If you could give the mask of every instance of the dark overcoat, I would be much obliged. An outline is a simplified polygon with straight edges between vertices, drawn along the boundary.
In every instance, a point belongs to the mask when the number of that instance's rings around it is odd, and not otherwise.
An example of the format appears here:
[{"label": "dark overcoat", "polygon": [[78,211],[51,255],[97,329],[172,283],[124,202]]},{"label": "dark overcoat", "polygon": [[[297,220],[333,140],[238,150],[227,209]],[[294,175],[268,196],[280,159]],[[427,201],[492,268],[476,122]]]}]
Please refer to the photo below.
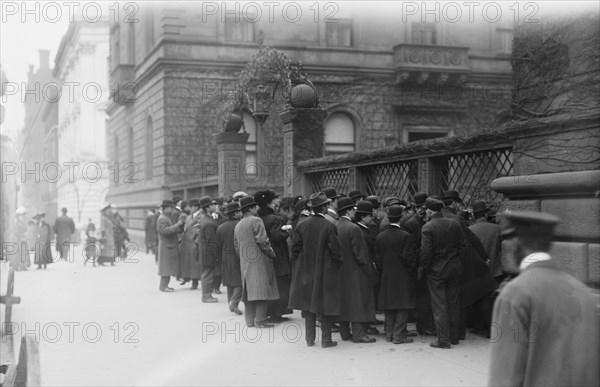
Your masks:
[{"label": "dark overcoat", "polygon": [[373,289],[373,284],[371,280],[373,264],[369,256],[368,249],[359,226],[353,223],[348,217],[341,216],[336,225],[343,264],[340,271],[342,292],[342,308],[341,321],[360,322],[370,322],[375,320],[375,301]]},{"label": "dark overcoat", "polygon": [[600,354],[598,299],[584,284],[563,270],[557,262],[550,260],[532,263],[502,289],[494,305],[491,338],[491,353],[489,365],[488,386],[598,386],[600,381],[598,364],[600,360]]},{"label": "dark overcoat", "polygon": [[35,254],[34,263],[38,265],[48,264],[53,262],[52,251],[52,230],[50,225],[44,221],[35,224],[35,235],[36,239],[35,246]]},{"label": "dark overcoat", "polygon": [[173,224],[177,223],[182,212],[181,210],[175,207],[173,207],[173,209],[170,215],[171,221],[172,219]]},{"label": "dark overcoat", "polygon": [[375,263],[375,248],[376,234],[374,237],[372,230],[367,226],[363,225],[360,223],[356,223],[360,228],[361,232],[367,248],[369,260],[372,262],[370,274],[371,281],[376,290],[379,288],[381,274],[379,269]]},{"label": "dark overcoat", "polygon": [[501,226],[497,224],[486,221],[484,218],[479,219],[472,225],[468,228],[479,238],[489,260],[489,267],[491,272],[494,277],[497,277],[503,274],[501,262],[501,244],[502,240],[501,231]]},{"label": "dark overcoat", "polygon": [[452,264],[457,271],[461,272],[461,257],[466,247],[466,243],[463,236],[460,225],[456,220],[444,217],[441,213],[436,213],[432,217],[422,228],[421,240],[420,263],[426,273],[431,272],[439,275],[448,264]]},{"label": "dark overcoat", "polygon": [[341,312],[340,268],[342,261],[336,226],[322,215],[318,214],[298,222],[293,235],[293,252],[292,279],[288,308],[306,311],[327,316],[339,316]]},{"label": "dark overcoat", "polygon": [[416,270],[418,263],[415,253],[415,242],[413,237],[399,226],[395,224],[392,224],[383,231],[378,236],[375,243],[375,260],[377,264],[381,269],[381,281],[379,293],[379,301],[378,308],[382,310],[407,309],[411,309],[416,308]]},{"label": "dark overcoat", "polygon": [[161,214],[157,221],[157,231],[159,240],[158,245],[159,252],[158,255],[158,272],[159,276],[179,276],[179,259],[178,238],[178,234],[181,230],[180,226],[173,223],[171,217],[166,214]]},{"label": "dark overcoat", "polygon": [[113,261],[116,257],[116,244],[115,239],[114,224],[112,218],[106,215],[107,214],[102,214],[101,218],[100,227],[101,237],[102,241],[100,251],[100,256],[105,258],[109,261]]},{"label": "dark overcoat", "polygon": [[234,230],[234,243],[235,249],[240,258],[241,275],[244,300],[252,301],[263,300],[275,300],[279,299],[279,295],[277,286],[277,282],[272,262],[275,255],[270,245],[263,222],[259,217],[250,214],[246,214],[243,219],[238,222]]},{"label": "dark overcoat", "polygon": [[53,229],[56,235],[56,242],[58,246],[59,246],[66,242],[71,242],[71,237],[75,230],[75,225],[72,218],[66,216],[61,216],[56,219]]},{"label": "dark overcoat", "polygon": [[222,282],[224,286],[235,287],[242,287],[241,278],[240,259],[235,249],[234,240],[234,233],[235,227],[240,220],[235,219],[229,219],[217,227],[217,250],[218,258],[221,262],[221,268]]},{"label": "dark overcoat", "polygon": [[418,265],[420,258],[421,234],[421,230],[424,223],[419,217],[417,213],[412,213],[406,215],[401,218],[400,223],[400,227],[409,233],[413,237],[414,241],[415,253]]},{"label": "dark overcoat", "polygon": [[202,266],[213,267],[219,264],[217,254],[216,236],[217,226],[216,222],[211,215],[201,213],[197,222],[198,231],[197,236],[197,242],[199,250],[200,261]]},{"label": "dark overcoat", "polygon": [[201,212],[195,216],[191,215],[187,216],[183,233],[178,236],[181,239],[179,247],[180,251],[180,270],[179,277],[186,279],[193,279],[200,280],[202,268],[200,260],[199,251],[197,241],[197,236],[198,230],[195,226],[198,222],[201,216]]},{"label": "dark overcoat", "polygon": [[269,208],[261,208],[258,214],[263,221],[266,231],[268,237],[276,256],[273,262],[276,275],[279,276],[289,275],[291,272],[291,266],[287,243],[287,239],[289,236],[289,232],[281,230],[281,227],[286,224],[283,218],[275,213],[273,209]]},{"label": "dark overcoat", "polygon": [[456,220],[459,224],[466,244],[461,256],[462,268],[462,272],[460,280],[460,303],[462,309],[469,306],[493,290],[497,289],[498,285],[491,272],[487,263],[487,255],[481,242],[473,232],[469,228],[466,222],[449,209],[445,209],[443,212],[445,218]]},{"label": "dark overcoat", "polygon": [[144,225],[145,233],[145,243],[149,248],[153,248],[158,243],[158,238],[156,228],[156,224],[157,218],[155,214],[147,216],[145,220],[145,227]]}]

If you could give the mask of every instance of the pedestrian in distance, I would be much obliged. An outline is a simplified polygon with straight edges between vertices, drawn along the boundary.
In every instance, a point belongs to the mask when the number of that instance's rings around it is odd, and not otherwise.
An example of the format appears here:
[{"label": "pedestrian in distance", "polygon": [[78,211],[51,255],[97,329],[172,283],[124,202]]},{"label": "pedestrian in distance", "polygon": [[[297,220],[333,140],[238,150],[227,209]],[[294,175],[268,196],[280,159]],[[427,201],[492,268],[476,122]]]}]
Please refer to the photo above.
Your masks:
[{"label": "pedestrian in distance", "polygon": [[202,270],[201,275],[202,303],[215,303],[219,300],[212,296],[213,290],[213,283],[216,272],[217,265],[220,265],[216,250],[216,238],[217,224],[212,215],[215,210],[216,203],[208,196],[204,196],[199,200],[200,210],[199,218],[195,226],[197,230],[197,241],[200,260]]},{"label": "pedestrian in distance", "polygon": [[67,215],[67,208],[63,207],[61,210],[61,216],[56,219],[53,228],[53,230],[56,235],[56,248],[57,252],[62,260],[66,260],[68,255],[71,238],[75,231],[75,225],[72,218]]},{"label": "pedestrian in distance", "polygon": [[46,269],[48,264],[53,262],[51,243],[52,241],[52,231],[50,225],[45,220],[45,213],[39,212],[34,217],[35,225],[34,229],[35,241],[35,258],[34,263],[38,266],[37,269]]}]

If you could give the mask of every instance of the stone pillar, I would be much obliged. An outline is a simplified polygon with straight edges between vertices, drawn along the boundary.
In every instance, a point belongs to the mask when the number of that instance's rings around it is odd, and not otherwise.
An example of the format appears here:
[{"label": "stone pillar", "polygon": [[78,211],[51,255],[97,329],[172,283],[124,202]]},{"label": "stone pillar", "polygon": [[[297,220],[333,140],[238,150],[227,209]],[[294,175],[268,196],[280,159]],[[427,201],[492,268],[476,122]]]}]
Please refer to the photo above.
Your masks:
[{"label": "stone pillar", "polygon": [[219,177],[218,181],[219,197],[230,196],[237,191],[244,191],[246,188],[246,163],[246,146],[249,135],[248,133],[229,133],[223,132],[216,135]]},{"label": "stone pillar", "polygon": [[326,114],[324,110],[319,108],[286,108],[279,113],[282,121],[284,125],[283,129],[284,137],[284,189],[283,196],[306,195],[311,193],[310,185],[302,174],[297,168],[297,164],[302,161],[317,158],[323,157],[324,137],[323,121]]}]

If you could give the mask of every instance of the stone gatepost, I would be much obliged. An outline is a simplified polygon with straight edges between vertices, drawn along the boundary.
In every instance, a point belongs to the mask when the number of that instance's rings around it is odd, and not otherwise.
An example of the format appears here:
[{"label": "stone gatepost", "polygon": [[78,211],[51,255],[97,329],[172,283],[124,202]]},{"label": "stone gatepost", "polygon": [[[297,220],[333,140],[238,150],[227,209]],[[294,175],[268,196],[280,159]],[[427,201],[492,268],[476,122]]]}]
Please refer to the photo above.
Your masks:
[{"label": "stone gatepost", "polygon": [[216,135],[218,157],[219,183],[218,185],[219,189],[219,197],[230,196],[237,191],[245,191],[246,187],[246,144],[250,134],[245,132],[239,133],[231,133],[223,132]]},{"label": "stone gatepost", "polygon": [[323,121],[327,112],[320,108],[286,108],[279,113],[283,124],[284,142],[284,189],[283,196],[308,195],[312,192],[312,188],[307,180],[297,168],[297,164],[301,161],[323,157],[324,138]]}]

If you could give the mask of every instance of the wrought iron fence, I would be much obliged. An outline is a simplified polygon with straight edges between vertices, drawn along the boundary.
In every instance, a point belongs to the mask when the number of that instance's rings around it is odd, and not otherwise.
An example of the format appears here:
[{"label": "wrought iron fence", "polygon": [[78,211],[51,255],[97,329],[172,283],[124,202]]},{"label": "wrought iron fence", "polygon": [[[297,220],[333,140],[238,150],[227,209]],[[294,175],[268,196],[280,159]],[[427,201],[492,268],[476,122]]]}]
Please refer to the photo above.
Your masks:
[{"label": "wrought iron fence", "polygon": [[383,199],[384,197],[395,196],[402,198],[408,198],[413,196],[418,190],[418,160],[409,160],[405,161],[397,162],[386,164],[381,164],[360,168],[360,173],[364,179],[364,189],[370,195],[376,195]]},{"label": "wrought iron fence", "polygon": [[312,184],[312,188],[313,192],[318,192],[323,190],[324,188],[331,187],[335,188],[339,192],[348,192],[349,178],[349,168],[345,168],[341,169],[329,170],[328,171],[313,173],[309,176]]},{"label": "wrought iron fence", "polygon": [[444,191],[450,189],[458,191],[465,204],[469,205],[478,200],[483,200],[488,203],[501,201],[501,194],[497,193],[491,189],[491,182],[497,178],[511,175],[513,170],[512,153],[510,148],[501,149],[484,151],[450,155],[439,158],[438,161],[442,167],[440,175],[440,186]]}]

